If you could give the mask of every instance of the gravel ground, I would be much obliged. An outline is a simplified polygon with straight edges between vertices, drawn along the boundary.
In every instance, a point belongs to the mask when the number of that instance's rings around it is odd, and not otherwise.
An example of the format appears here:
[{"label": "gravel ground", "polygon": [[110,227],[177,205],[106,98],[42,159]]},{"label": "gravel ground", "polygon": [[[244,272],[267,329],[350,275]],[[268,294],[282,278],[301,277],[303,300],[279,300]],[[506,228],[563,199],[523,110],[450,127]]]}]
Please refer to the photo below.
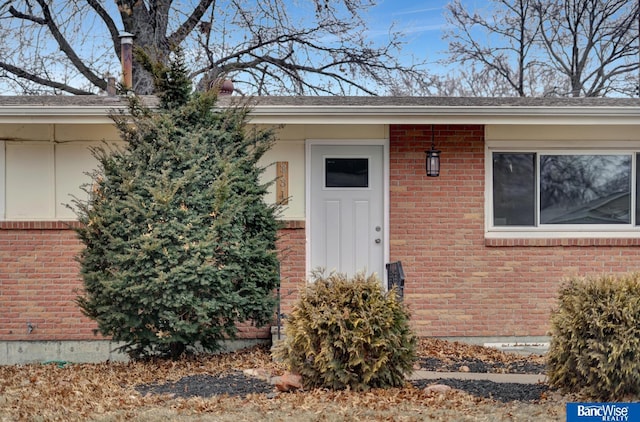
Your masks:
[{"label": "gravel ground", "polygon": [[[250,394],[274,394],[274,387],[266,382],[246,375],[241,372],[237,371],[216,376],[202,374],[184,377],[176,382],[161,384],[152,384],[142,385],[135,388],[142,394],[169,394],[175,397],[209,397],[217,395],[223,395],[245,397]],[[423,388],[434,383],[447,385],[455,389],[461,390],[475,396],[494,399],[503,402],[519,401],[528,402],[540,400],[542,394],[548,391],[548,386],[543,384],[523,384],[503,383],[481,380],[470,380],[440,379],[438,380],[419,380],[410,382],[417,388]],[[506,364],[499,362],[486,362],[479,360],[464,359],[446,363],[436,358],[421,358],[420,363],[421,369],[433,371],[450,371],[457,372],[463,366],[467,366],[471,372],[491,373],[503,373],[538,374],[544,372],[544,366],[525,360],[513,362]]]}]

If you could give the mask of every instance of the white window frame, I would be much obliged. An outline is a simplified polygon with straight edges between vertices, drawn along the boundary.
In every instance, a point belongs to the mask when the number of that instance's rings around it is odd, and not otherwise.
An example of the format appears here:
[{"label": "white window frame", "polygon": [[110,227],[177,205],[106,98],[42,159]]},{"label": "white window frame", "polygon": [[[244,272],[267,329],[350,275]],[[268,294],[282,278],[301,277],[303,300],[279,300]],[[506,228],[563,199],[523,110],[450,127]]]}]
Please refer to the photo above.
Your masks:
[{"label": "white window frame", "polygon": [[[488,141],[485,145],[485,238],[492,239],[499,239],[530,238],[537,239],[548,238],[552,239],[563,238],[640,238],[640,221],[635,222],[635,210],[640,204],[636,204],[636,183],[640,182],[636,180],[636,167],[640,162],[636,162],[637,155],[640,151],[640,141],[577,141]],[[546,153],[595,155],[602,154],[628,154],[632,156],[631,181],[631,224],[614,224],[554,225],[548,224],[528,227],[518,226],[493,226],[493,152],[530,152],[536,154],[536,167],[539,161],[539,156]],[[539,186],[539,170],[536,169],[536,186]],[[536,208],[536,221],[539,221],[539,212]],[[539,205],[539,191],[535,203]]]}]

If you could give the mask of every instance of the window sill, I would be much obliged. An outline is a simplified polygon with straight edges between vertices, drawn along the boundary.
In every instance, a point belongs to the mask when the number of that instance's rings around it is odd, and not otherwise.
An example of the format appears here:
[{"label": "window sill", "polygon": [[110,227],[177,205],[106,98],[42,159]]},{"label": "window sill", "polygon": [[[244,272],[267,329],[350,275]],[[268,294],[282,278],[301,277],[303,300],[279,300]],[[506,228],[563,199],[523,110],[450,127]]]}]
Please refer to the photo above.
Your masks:
[{"label": "window sill", "polygon": [[[61,230],[79,228],[81,224],[76,220],[5,220],[0,222],[0,230]],[[283,229],[305,229],[305,220],[280,220],[282,230]]]},{"label": "window sill", "polygon": [[627,247],[640,246],[640,237],[579,237],[547,238],[503,237],[485,237],[485,246],[490,247],[556,247],[560,246],[583,247],[599,246],[612,247]]},{"label": "window sill", "polygon": [[77,221],[73,220],[24,220],[20,221],[11,220],[7,221],[0,221],[0,230],[68,230],[79,227],[81,226]]}]

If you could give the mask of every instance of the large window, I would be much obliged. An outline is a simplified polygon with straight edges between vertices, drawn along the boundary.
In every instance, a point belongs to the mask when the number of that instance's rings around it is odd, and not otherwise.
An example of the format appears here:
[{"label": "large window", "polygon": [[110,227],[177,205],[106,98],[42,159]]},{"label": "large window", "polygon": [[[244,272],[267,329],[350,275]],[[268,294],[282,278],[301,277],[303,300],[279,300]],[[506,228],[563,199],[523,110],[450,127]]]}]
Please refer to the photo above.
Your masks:
[{"label": "large window", "polygon": [[490,230],[565,231],[615,231],[640,229],[639,183],[640,173],[638,166],[640,153],[633,151],[606,152],[596,151],[544,151],[502,151],[492,150],[489,155],[491,160],[490,172],[491,190],[491,200],[488,204]]}]

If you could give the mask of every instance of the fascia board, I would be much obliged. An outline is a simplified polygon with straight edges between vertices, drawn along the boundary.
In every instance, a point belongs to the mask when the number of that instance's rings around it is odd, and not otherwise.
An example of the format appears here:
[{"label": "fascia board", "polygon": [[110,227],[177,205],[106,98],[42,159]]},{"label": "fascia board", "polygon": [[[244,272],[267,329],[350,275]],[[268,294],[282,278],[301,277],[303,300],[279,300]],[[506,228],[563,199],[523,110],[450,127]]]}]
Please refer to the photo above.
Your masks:
[{"label": "fascia board", "polygon": [[118,107],[91,106],[79,107],[45,107],[23,106],[15,107],[0,107],[0,123],[35,124],[59,124],[63,123],[96,124],[113,123],[109,116],[114,110],[123,110],[126,108]]},{"label": "fascia board", "polygon": [[257,124],[458,124],[517,124],[592,125],[604,124],[617,125],[640,124],[640,107],[629,108],[617,107],[483,107],[340,107],[314,106],[264,106],[256,105],[250,114],[250,122]]},{"label": "fascia board", "polygon": [[[402,106],[267,106],[255,105],[248,116],[252,124],[449,124],[477,124],[588,125],[636,125],[640,124],[640,107],[462,107]],[[0,107],[0,123],[37,124],[73,123],[78,124],[99,124],[112,123],[109,113],[127,109],[124,105],[59,107],[36,106],[22,106]]]}]

